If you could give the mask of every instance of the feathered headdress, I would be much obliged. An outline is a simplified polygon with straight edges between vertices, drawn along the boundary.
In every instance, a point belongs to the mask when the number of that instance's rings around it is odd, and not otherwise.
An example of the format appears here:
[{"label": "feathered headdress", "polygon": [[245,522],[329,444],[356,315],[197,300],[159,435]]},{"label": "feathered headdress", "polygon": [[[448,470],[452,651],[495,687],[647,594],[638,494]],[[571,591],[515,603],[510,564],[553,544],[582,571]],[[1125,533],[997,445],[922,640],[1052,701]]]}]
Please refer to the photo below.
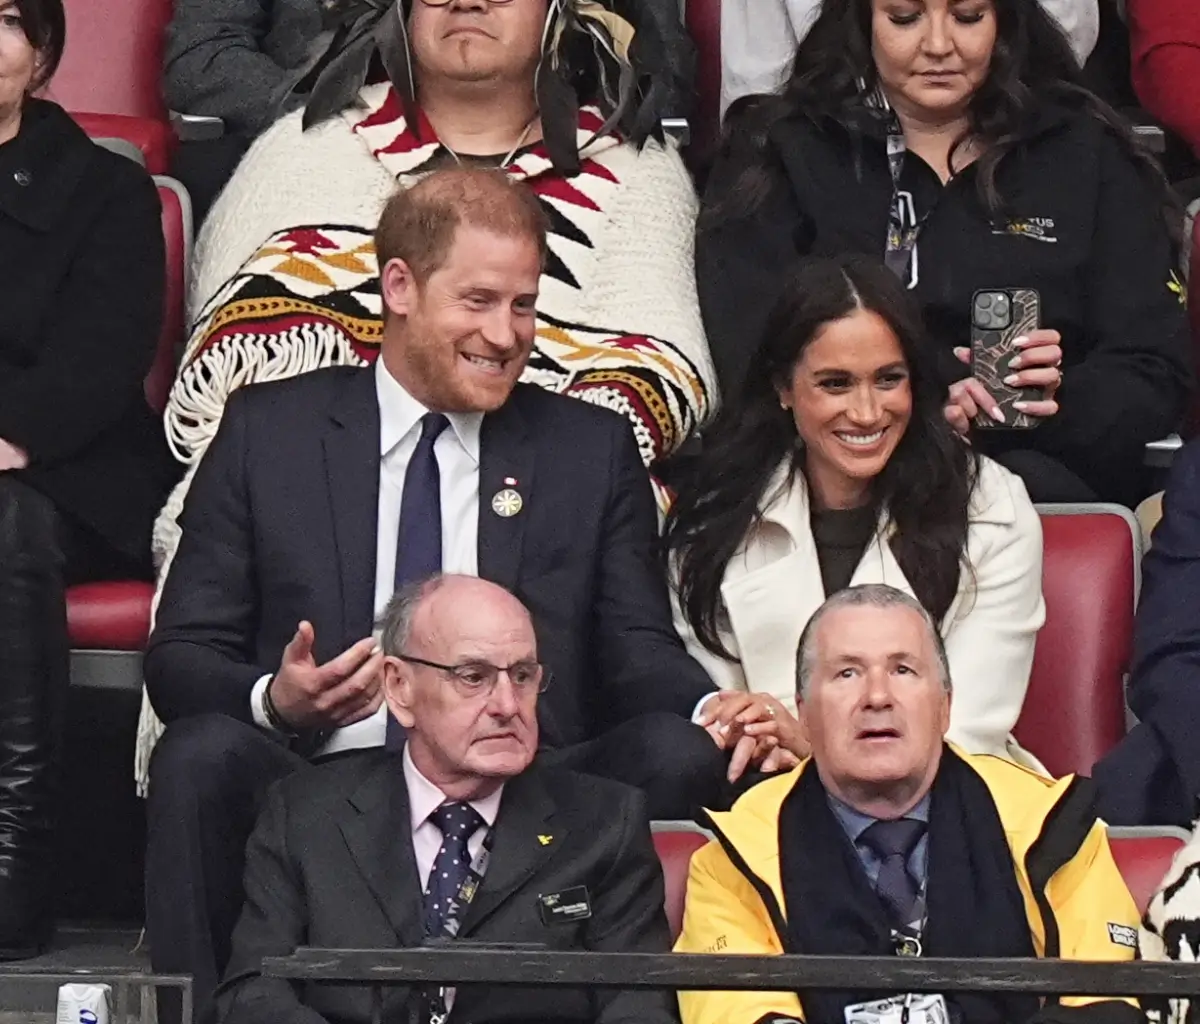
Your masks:
[{"label": "feathered headdress", "polygon": [[[545,147],[556,168],[567,174],[579,169],[578,124],[580,104],[597,104],[606,119],[597,136],[616,130],[640,146],[650,137],[661,139],[663,118],[686,116],[690,106],[694,69],[694,50],[680,19],[678,0],[549,0],[535,87]],[[407,23],[413,0],[323,0],[324,27],[305,66],[298,72],[288,95],[307,96],[302,125],[307,129],[352,106],[370,74],[376,56],[401,99],[408,124],[418,132],[416,88]]]}]

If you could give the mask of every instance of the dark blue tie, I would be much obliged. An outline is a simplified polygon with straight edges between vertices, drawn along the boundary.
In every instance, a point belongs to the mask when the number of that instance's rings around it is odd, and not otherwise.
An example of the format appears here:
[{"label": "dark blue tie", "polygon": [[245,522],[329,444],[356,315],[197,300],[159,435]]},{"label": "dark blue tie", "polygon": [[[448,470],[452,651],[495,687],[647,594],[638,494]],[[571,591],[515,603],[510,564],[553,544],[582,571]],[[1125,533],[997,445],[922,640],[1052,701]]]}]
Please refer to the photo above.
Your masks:
[{"label": "dark blue tie", "polygon": [[448,802],[437,808],[428,818],[443,833],[443,841],[430,872],[425,895],[425,926],[427,935],[435,937],[443,934],[444,924],[457,900],[463,884],[470,874],[471,857],[468,846],[469,839],[484,822],[481,816],[468,802]]},{"label": "dark blue tie", "polygon": [[[447,417],[439,413],[426,413],[421,419],[421,434],[407,467],[402,493],[398,530],[394,582],[395,590],[439,572],[442,566],[442,532],[440,498],[440,473],[434,450],[436,440],[449,424]],[[390,713],[387,718],[386,748],[396,750],[403,745],[405,733],[399,722]]]},{"label": "dark blue tie", "polygon": [[908,869],[908,861],[926,830],[926,823],[909,817],[896,820],[876,822],[863,831],[858,838],[880,857],[881,864],[876,884],[876,891],[888,911],[892,926],[903,929],[912,923],[921,886]]}]

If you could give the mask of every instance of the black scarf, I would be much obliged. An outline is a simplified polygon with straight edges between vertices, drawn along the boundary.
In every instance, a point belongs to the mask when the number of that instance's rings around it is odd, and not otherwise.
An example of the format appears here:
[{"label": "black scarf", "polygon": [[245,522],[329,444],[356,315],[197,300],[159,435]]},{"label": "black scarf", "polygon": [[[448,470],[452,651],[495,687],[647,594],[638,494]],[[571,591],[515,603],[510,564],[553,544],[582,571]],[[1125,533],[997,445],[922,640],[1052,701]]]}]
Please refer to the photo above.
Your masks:
[{"label": "black scarf", "polygon": [[[978,774],[946,747],[931,792],[928,838],[927,922],[922,939],[925,956],[1033,958],[1035,950],[1007,839],[991,794]],[[832,810],[815,766],[810,765],[784,802],[780,817],[781,870],[788,925],[784,952],[800,954],[891,955],[895,951],[884,910],[853,847]],[[949,994],[945,996],[953,1018],[966,1024],[1024,1024],[1039,1011],[1039,998],[1027,994]],[[845,1006],[894,994],[885,992],[811,990],[801,993],[806,1024],[843,1024]]]}]

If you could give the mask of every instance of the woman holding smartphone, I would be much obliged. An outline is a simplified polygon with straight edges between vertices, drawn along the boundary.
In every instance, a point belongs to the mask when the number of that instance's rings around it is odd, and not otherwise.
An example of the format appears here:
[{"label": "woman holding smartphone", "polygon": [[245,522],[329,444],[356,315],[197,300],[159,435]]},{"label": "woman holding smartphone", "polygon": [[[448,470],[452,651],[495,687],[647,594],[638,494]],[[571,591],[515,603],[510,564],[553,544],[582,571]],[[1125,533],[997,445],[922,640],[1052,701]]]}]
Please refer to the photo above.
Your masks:
[{"label": "woman holding smartphone", "polygon": [[[1168,192],[1160,171],[1117,116],[1081,86],[1069,46],[1053,20],[1032,0],[842,0],[826,4],[797,53],[792,76],[780,93],[732,107],[727,138],[710,176],[698,228],[697,262],[701,307],[723,389],[736,391],[785,268],[797,255],[860,252],[880,258],[916,295],[939,351],[939,375],[948,392],[947,419],[981,449],[1023,477],[1035,501],[1112,500],[1134,505],[1145,493],[1144,446],[1178,426],[1193,381],[1187,328],[1167,216]],[[971,312],[976,291],[1036,291],[1042,327],[1016,339],[1020,355],[1006,384],[1041,389],[1021,410],[1037,422],[1033,428],[1014,429],[986,388],[970,377]]]},{"label": "woman holding smartphone", "polygon": [[807,258],[787,273],[739,392],[728,398],[697,459],[688,468],[667,522],[666,538],[679,632],[720,688],[771,694],[778,717],[794,709],[796,650],[802,628],[826,597],[852,584],[887,583],[913,594],[941,625],[954,685],[950,737],[972,753],[988,753],[1038,765],[1010,736],[1024,702],[1037,632],[1043,623],[1041,524],[1020,479],[966,444],[943,417],[944,396],[914,302],[897,279],[873,257]]}]

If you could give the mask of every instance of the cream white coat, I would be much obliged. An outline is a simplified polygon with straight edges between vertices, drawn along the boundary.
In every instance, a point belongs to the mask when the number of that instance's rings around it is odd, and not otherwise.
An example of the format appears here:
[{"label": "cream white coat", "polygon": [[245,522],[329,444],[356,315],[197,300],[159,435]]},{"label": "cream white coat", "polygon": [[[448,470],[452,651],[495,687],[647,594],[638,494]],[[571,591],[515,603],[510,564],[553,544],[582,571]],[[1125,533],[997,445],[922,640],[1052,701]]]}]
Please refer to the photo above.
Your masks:
[{"label": "cream white coat", "polygon": [[[1020,479],[993,461],[981,457],[979,475],[970,507],[966,556],[971,569],[962,572],[959,591],[941,625],[954,687],[949,738],[970,753],[1004,756],[1040,770],[1040,764],[1011,737],[1027,690],[1037,633],[1046,618],[1042,592],[1042,532],[1039,518]],[[697,641],[675,600],[675,623],[690,652],[704,665],[719,688],[767,692],[795,711],[795,654],[803,627],[825,598],[810,521],[808,488],[802,476],[783,466],[768,487],[762,517],[727,568],[721,590],[725,627],[721,639],[738,660],[730,661],[714,655]],[[869,544],[853,576],[851,584],[884,583],[913,594],[882,531]]]}]

